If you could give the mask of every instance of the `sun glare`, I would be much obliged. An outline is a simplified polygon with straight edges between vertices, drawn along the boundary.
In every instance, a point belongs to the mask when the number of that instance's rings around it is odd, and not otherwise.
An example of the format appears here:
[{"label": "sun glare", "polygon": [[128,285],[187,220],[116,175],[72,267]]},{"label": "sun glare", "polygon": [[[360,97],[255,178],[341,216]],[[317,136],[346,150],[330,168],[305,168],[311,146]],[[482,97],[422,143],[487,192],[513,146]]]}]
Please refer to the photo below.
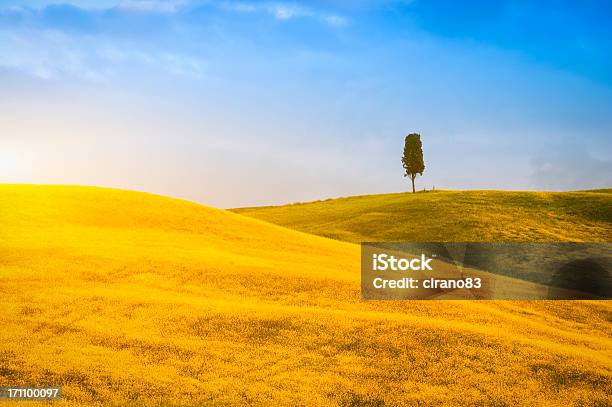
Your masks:
[{"label": "sun glare", "polygon": [[24,164],[24,156],[16,151],[5,149],[0,149],[0,179],[5,179],[8,177],[16,176],[23,168]]}]

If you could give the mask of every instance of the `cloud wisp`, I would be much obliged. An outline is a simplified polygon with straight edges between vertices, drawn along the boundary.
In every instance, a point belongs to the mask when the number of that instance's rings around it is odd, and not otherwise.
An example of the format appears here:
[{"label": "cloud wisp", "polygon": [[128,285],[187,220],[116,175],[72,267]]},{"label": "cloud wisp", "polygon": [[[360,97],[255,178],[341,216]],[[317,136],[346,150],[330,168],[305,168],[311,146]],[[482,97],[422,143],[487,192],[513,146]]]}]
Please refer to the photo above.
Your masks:
[{"label": "cloud wisp", "polygon": [[535,155],[531,161],[533,171],[531,177],[532,184],[538,189],[547,190],[569,190],[603,188],[609,188],[612,184],[612,160],[599,159],[591,154],[581,145],[570,145],[566,146],[558,146],[548,151]]},{"label": "cloud wisp", "polygon": [[196,80],[200,80],[206,77],[205,62],[203,58],[162,49],[139,49],[129,45],[120,44],[110,39],[88,35],[72,36],[57,30],[41,29],[25,29],[19,32],[0,31],[0,68],[20,72],[42,80],[48,80],[67,77],[94,82],[103,82],[119,74],[125,70],[136,70],[157,71]]},{"label": "cloud wisp", "polygon": [[344,27],[349,23],[346,17],[335,14],[313,9],[296,3],[280,2],[257,3],[253,2],[224,2],[221,7],[226,10],[244,13],[265,13],[270,15],[280,21],[286,21],[297,18],[312,18],[333,27]]},{"label": "cloud wisp", "polygon": [[[223,47],[216,40],[224,41],[235,37],[231,24],[224,33],[215,24],[224,19],[231,20],[233,13],[264,14],[280,22],[304,19],[335,29],[345,26],[348,20],[344,17],[294,3],[282,2],[233,2],[211,3],[204,0],[126,0],[114,1],[108,0],[87,2],[75,1],[60,4],[45,0],[28,6],[15,2],[0,6],[0,68],[24,73],[43,80],[65,77],[72,77],[89,81],[102,82],[123,72],[131,72],[140,69],[142,73],[153,71],[199,80],[209,76],[206,71],[206,49]],[[218,19],[211,23],[208,19]]]}]

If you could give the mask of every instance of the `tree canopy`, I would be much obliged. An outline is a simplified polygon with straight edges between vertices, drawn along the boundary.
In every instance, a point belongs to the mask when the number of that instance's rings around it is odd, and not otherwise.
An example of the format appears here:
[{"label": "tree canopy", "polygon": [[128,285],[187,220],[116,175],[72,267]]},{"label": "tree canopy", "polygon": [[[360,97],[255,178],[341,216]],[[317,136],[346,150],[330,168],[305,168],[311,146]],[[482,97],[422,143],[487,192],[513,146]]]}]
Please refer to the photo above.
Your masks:
[{"label": "tree canopy", "polygon": [[422,145],[420,134],[416,133],[412,133],[406,136],[403,153],[402,162],[405,172],[404,176],[410,177],[412,184],[412,189],[415,193],[415,184],[414,182],[417,174],[422,175],[424,171],[425,167],[423,156]]}]

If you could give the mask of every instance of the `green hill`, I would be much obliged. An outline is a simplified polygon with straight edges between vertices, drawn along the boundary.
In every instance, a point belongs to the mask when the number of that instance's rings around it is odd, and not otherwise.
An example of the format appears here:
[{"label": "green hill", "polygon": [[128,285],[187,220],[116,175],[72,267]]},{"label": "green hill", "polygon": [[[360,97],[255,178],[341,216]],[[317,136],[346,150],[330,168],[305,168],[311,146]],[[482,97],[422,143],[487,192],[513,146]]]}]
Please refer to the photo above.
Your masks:
[{"label": "green hill", "polygon": [[301,231],[318,235],[351,242],[372,241],[527,241],[542,242],[571,241],[609,241],[612,234],[612,189],[604,190],[554,193],[550,192],[479,191],[445,191],[367,195],[279,206],[233,209],[238,213]]}]

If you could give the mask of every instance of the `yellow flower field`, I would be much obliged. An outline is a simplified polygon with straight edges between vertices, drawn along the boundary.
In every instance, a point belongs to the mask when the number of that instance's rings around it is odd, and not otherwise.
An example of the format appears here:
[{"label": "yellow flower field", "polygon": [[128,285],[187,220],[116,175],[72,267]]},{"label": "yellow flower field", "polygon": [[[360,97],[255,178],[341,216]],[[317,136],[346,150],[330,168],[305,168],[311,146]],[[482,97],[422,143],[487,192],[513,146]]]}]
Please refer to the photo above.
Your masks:
[{"label": "yellow flower field", "polygon": [[238,214],[150,194],[86,187],[0,185],[0,324],[0,386],[63,386],[63,399],[52,405],[268,405],[283,406],[310,405],[371,406],[420,405],[612,405],[612,304],[605,301],[383,301],[361,302],[359,290],[359,246],[295,231]]}]

